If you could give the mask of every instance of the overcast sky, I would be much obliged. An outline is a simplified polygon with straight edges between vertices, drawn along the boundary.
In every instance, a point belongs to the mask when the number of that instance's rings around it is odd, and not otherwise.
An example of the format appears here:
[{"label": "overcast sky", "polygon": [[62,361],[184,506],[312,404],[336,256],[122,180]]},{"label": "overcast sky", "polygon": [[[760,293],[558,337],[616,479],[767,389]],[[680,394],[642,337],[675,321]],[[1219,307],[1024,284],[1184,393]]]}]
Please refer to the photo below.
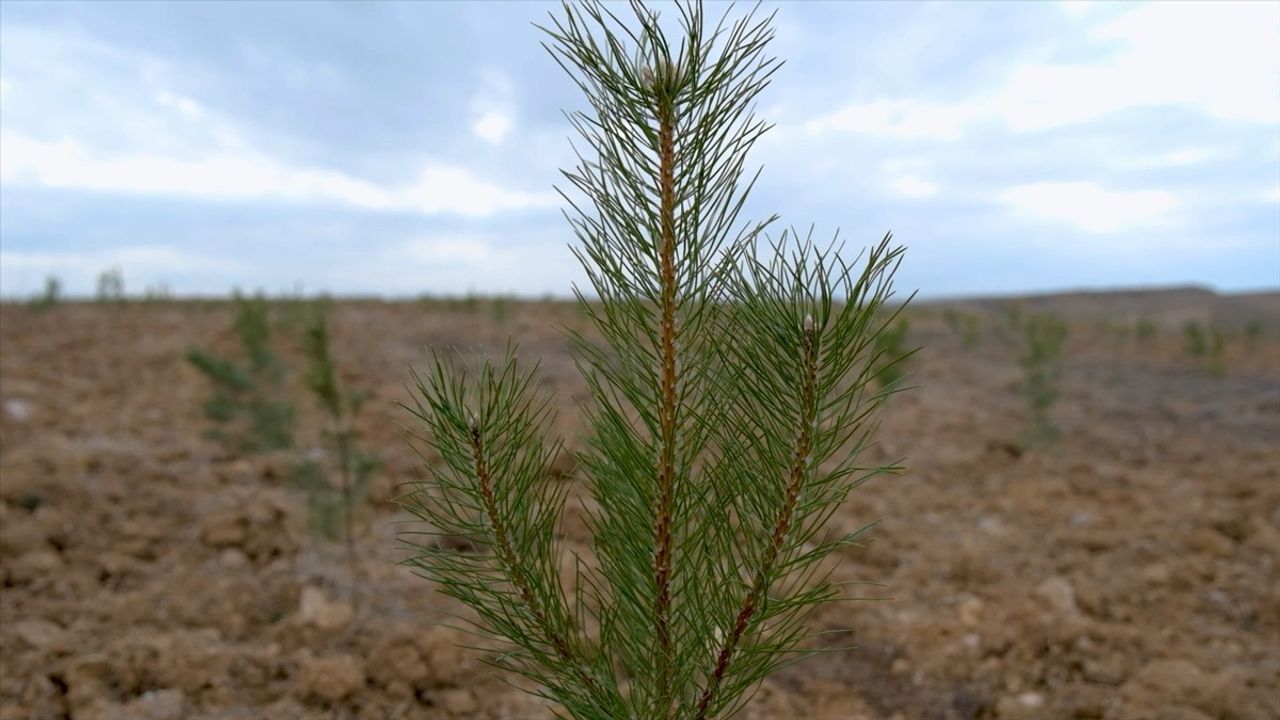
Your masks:
[{"label": "overcast sky", "polygon": [[[30,295],[53,273],[70,293],[90,293],[100,270],[118,265],[131,292],[162,283],[181,294],[225,293],[233,287],[390,295],[475,293],[564,294],[579,277],[553,185],[573,159],[561,110],[585,107],[577,89],[539,45],[538,23],[556,6],[539,3],[5,3],[0,4],[0,294]],[[910,249],[898,281],[927,297],[1083,288],[1197,283],[1225,290],[1280,287],[1280,3],[943,3],[779,3],[773,52],[787,62],[760,101],[759,114],[777,125],[751,157],[765,171],[746,212],[757,217],[777,211],[785,223],[840,234],[852,245],[868,245],[889,229]]]}]

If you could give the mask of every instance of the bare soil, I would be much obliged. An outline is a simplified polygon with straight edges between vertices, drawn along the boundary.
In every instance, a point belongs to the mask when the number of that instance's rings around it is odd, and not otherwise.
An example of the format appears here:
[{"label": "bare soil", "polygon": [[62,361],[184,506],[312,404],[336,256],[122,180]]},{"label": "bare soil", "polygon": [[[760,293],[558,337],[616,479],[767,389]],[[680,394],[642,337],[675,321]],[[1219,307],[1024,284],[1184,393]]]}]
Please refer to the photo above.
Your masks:
[{"label": "bare soil", "polygon": [[[1280,297],[1227,298],[1185,293],[1027,301],[1071,319],[1062,398],[1052,411],[1063,436],[1054,446],[1023,448],[1029,413],[1019,391],[1016,339],[1003,324],[1009,302],[956,304],[982,318],[976,345],[966,348],[937,305],[912,312],[912,390],[891,399],[873,460],[906,458],[907,472],[863,485],[831,521],[836,531],[880,520],[872,545],[842,555],[835,579],[878,583],[853,587],[862,599],[828,606],[815,619],[830,650],[788,667],[765,682],[743,717],[913,720],[1105,718],[1113,720],[1280,719],[1280,388]],[[581,327],[581,315],[567,303],[338,302],[330,319],[345,382],[374,392],[359,423],[364,443],[382,458],[358,541],[361,581],[353,596],[340,546],[308,534],[304,496],[291,480],[289,452],[241,457],[202,437],[207,383],[182,357],[189,345],[234,350],[227,303],[67,304],[42,311],[15,305],[0,306],[0,716],[5,720],[143,718],[551,718],[553,710],[495,676],[449,616],[465,612],[397,562],[395,487],[421,476],[420,460],[402,437],[409,366],[422,366],[425,345],[498,354],[514,336],[523,355],[542,357],[547,384],[558,396],[560,429],[573,441],[583,389],[557,326]],[[1219,322],[1228,332],[1223,377],[1183,350],[1183,321]],[[300,451],[320,454],[318,413],[299,389]],[[589,536],[572,501],[562,529],[570,543],[586,545]],[[1241,312],[1262,312],[1263,337],[1246,339]],[[1156,337],[1140,338],[1132,329],[1142,317],[1157,321]],[[567,465],[556,482],[578,482]],[[284,357],[301,368],[295,346]]]}]

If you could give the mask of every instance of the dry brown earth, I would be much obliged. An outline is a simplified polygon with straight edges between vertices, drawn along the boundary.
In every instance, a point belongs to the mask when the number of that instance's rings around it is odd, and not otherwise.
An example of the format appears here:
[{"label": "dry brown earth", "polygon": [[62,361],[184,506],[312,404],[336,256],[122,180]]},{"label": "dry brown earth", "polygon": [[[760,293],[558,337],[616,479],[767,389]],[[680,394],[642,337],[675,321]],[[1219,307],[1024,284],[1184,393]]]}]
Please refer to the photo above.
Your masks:
[{"label": "dry brown earth", "polygon": [[[819,629],[852,629],[828,642],[858,647],[815,656],[770,678],[745,714],[749,718],[1250,720],[1280,717],[1280,297],[1221,298],[1205,292],[1194,297],[1033,300],[1026,306],[1072,317],[1063,398],[1054,413],[1065,435],[1057,446],[1023,452],[1016,443],[1027,423],[1014,351],[1001,328],[1005,304],[962,304],[983,314],[977,347],[965,348],[936,305],[914,311],[911,341],[924,347],[910,365],[917,390],[895,397],[888,409],[879,457],[906,456],[909,472],[861,487],[832,522],[844,530],[881,518],[872,547],[842,556],[836,578],[882,583],[860,591],[873,599],[830,606],[817,617]],[[192,302],[124,305],[67,304],[44,311],[13,305],[0,306],[0,658],[0,715],[4,720],[70,718],[550,718],[550,710],[495,678],[474,653],[454,646],[471,640],[439,624],[457,608],[396,564],[394,486],[417,475],[417,458],[399,437],[407,371],[428,344],[499,353],[511,334],[526,354],[543,357],[547,383],[561,399],[561,431],[576,433],[573,407],[583,388],[555,326],[583,323],[574,307],[554,304],[340,302],[334,312],[335,351],[347,382],[375,393],[360,428],[384,462],[359,544],[365,581],[353,610],[338,550],[307,536],[302,495],[289,480],[289,455],[235,457],[201,437],[205,382],[181,358],[188,345],[232,348],[227,305]],[[1229,329],[1224,378],[1184,352],[1180,326],[1186,319],[1215,320]],[[588,541],[580,516],[571,510],[563,529],[572,544]],[[1242,333],[1244,313],[1259,313],[1266,333],[1251,342]],[[1140,339],[1131,329],[1143,317],[1162,325],[1156,338]],[[305,448],[318,444],[311,419],[299,432]]]}]

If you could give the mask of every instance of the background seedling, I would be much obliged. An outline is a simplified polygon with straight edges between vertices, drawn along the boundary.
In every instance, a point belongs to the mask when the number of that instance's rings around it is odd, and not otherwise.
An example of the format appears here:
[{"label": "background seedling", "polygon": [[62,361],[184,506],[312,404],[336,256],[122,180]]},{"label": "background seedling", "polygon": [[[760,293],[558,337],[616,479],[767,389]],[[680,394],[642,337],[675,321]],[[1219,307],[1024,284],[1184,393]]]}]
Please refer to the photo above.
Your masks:
[{"label": "background seedling", "polygon": [[336,539],[340,520],[354,593],[358,577],[355,544],[355,515],[366,502],[369,478],[377,465],[376,457],[359,449],[356,444],[357,437],[354,422],[369,395],[365,391],[347,389],[340,381],[331,350],[329,328],[324,304],[316,303],[311,310],[311,318],[305,331],[304,352],[308,362],[307,386],[326,417],[325,437],[335,461],[339,483],[336,489],[329,481],[323,469],[315,462],[307,462],[300,468],[299,479],[308,494],[312,528],[325,538]]},{"label": "background seedling", "polygon": [[294,408],[287,400],[284,389],[284,369],[270,345],[269,306],[262,296],[247,299],[237,296],[234,305],[234,330],[240,344],[242,359],[238,361],[220,357],[206,350],[191,347],[187,352],[187,360],[209,380],[214,394],[203,405],[204,414],[214,425],[206,434],[241,452],[258,452],[291,447],[293,442]]},{"label": "background seedling", "polygon": [[115,267],[103,271],[97,276],[96,297],[99,302],[121,302],[124,298],[124,281],[122,269]]},{"label": "background seedling", "polygon": [[61,282],[59,278],[52,275],[47,276],[41,293],[32,299],[30,303],[31,307],[38,310],[46,310],[56,306],[61,302]]},{"label": "background seedling", "polygon": [[1062,369],[1062,348],[1068,332],[1065,323],[1056,316],[1043,314],[1034,314],[1027,317],[1023,324],[1024,347],[1018,361],[1023,371],[1021,390],[1030,410],[1032,424],[1024,440],[1024,445],[1033,446],[1053,442],[1058,438],[1059,432],[1049,413],[1059,396],[1059,387]]}]

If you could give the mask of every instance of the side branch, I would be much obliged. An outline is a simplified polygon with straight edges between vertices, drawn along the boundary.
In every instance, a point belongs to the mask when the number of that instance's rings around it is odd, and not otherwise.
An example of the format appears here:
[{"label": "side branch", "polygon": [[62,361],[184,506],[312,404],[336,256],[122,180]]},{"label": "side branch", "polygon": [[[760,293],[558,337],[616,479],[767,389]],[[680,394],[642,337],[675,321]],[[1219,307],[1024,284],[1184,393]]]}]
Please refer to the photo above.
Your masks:
[{"label": "side branch", "polygon": [[484,441],[478,424],[473,419],[469,426],[468,436],[474,464],[474,469],[481,494],[483,505],[495,537],[495,551],[512,584],[527,607],[535,622],[562,661],[573,666],[581,680],[594,692],[599,692],[599,684],[586,672],[565,638],[553,628],[540,601],[532,590],[510,542],[506,527],[498,513],[492,478],[486,457]]},{"label": "side branch", "polygon": [[800,493],[808,472],[817,412],[817,336],[811,316],[806,316],[802,328],[802,376],[801,385],[802,407],[793,458],[787,482],[785,497],[778,513],[767,548],[758,567],[753,583],[740,604],[733,629],[720,648],[715,667],[699,700],[696,719],[705,720],[735,653],[771,583],[771,578],[791,527]]}]

